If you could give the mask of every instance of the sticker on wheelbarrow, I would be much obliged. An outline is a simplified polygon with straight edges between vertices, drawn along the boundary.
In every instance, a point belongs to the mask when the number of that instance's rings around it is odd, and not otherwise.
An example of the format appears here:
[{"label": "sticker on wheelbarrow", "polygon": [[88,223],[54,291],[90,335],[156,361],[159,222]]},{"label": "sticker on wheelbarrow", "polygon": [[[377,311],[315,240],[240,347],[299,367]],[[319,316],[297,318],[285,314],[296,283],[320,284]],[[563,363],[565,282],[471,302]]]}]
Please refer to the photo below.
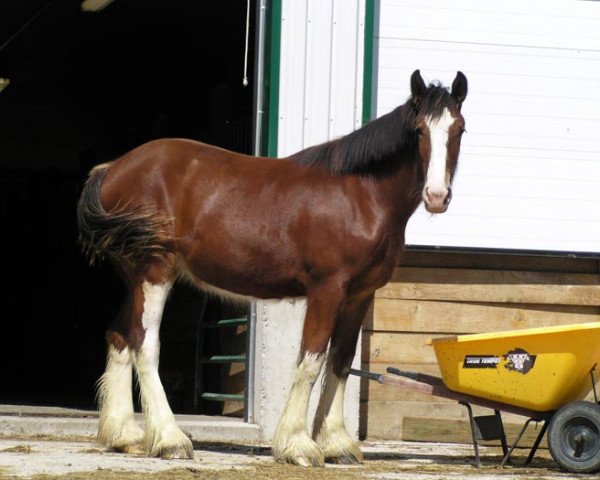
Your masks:
[{"label": "sticker on wheelbarrow", "polygon": [[477,369],[488,368],[495,369],[500,361],[500,357],[493,355],[467,355],[464,359],[463,368],[479,368]]},{"label": "sticker on wheelbarrow", "polygon": [[527,374],[534,366],[537,355],[531,355],[523,349],[517,348],[510,351],[505,355],[503,355],[504,359],[506,360],[505,367],[506,368],[511,371],[515,371],[523,374]]}]

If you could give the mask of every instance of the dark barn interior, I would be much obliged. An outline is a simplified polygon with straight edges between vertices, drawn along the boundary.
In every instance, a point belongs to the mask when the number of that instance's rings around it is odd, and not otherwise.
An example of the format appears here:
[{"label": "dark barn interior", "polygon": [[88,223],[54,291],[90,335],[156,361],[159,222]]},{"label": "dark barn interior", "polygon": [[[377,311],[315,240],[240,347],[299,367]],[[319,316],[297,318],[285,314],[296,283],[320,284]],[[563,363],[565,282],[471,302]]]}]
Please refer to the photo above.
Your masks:
[{"label": "dark barn interior", "polygon": [[[77,247],[76,202],[83,182],[90,167],[114,158],[145,141],[162,137],[187,137],[248,153],[251,148],[254,51],[254,4],[250,12],[249,87],[242,86],[246,27],[246,0],[208,2],[193,0],[116,0],[101,12],[82,12],[78,0],[2,0],[0,4],[0,75],[11,82],[0,94],[0,208],[4,262],[0,282],[0,316],[2,323],[0,358],[0,403],[90,408],[94,407],[94,385],[103,370],[105,353],[104,331],[118,309],[123,287],[110,265],[88,266]],[[178,287],[172,296],[162,328],[163,340],[161,374],[175,410],[186,413],[219,409],[213,406],[198,407],[192,383],[199,320],[229,315],[216,300],[209,300],[202,316],[203,296],[186,287]],[[220,348],[222,337],[204,337],[204,352]],[[202,375],[206,382],[220,382],[217,375]],[[239,348],[244,341],[229,338]]]}]

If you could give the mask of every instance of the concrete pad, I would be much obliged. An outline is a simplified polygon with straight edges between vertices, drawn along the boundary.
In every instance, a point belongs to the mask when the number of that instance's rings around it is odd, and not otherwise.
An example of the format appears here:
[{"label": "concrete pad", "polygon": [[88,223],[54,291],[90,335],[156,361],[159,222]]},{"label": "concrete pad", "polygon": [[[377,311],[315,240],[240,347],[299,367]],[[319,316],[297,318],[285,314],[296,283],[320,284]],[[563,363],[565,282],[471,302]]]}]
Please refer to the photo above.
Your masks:
[{"label": "concrete pad", "polygon": [[[499,448],[482,447],[483,468],[477,469],[472,466],[473,453],[472,446],[438,443],[384,442],[362,442],[362,448],[366,458],[363,465],[328,465],[324,468],[313,469],[277,464],[270,456],[270,449],[266,446],[237,443],[225,444],[195,443],[195,456],[193,460],[166,460],[127,455],[110,452],[90,441],[73,441],[0,438],[0,479],[24,479],[33,475],[61,476],[69,475],[68,479],[81,478],[96,480],[107,478],[118,478],[122,480],[138,480],[141,474],[153,474],[153,480],[193,479],[234,480],[245,480],[249,478],[281,478],[333,480],[347,479],[400,480],[443,480],[452,479],[493,480],[529,479],[544,480],[560,480],[573,479],[574,475],[559,471],[550,458],[547,451],[542,451],[531,467],[498,468]],[[521,462],[527,453],[522,451],[517,453],[517,462]]]}]

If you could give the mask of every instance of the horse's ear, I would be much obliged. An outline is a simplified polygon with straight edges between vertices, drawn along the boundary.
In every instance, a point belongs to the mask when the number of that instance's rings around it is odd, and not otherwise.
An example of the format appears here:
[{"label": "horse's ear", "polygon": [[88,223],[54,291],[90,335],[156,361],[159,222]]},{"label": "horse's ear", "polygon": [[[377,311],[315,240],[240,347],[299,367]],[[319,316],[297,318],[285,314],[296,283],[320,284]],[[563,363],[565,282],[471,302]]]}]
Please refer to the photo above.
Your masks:
[{"label": "horse's ear", "polygon": [[427,88],[418,68],[411,76],[411,88],[412,100],[415,105],[419,105],[419,104],[426,95]]},{"label": "horse's ear", "polygon": [[458,71],[456,76],[452,84],[451,91],[451,95],[460,107],[460,106],[467,96],[468,84],[466,76],[462,72]]}]

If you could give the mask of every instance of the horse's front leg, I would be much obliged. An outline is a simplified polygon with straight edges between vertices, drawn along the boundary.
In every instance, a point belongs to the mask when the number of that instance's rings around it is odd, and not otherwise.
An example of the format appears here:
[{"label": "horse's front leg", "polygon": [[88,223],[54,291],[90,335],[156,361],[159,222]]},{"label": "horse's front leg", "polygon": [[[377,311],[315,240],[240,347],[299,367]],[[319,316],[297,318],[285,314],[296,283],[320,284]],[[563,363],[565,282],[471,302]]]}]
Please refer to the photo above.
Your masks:
[{"label": "horse's front leg", "polygon": [[133,356],[139,382],[142,405],[146,422],[146,450],[150,455],[165,458],[193,458],[193,447],[191,441],[177,425],[158,374],[160,346],[159,331],[163,310],[168,294],[172,286],[172,282],[153,284],[145,280],[141,287],[143,294],[143,304],[142,325],[145,330],[143,341]]},{"label": "horse's front leg", "polygon": [[334,463],[360,463],[363,457],[358,444],[346,431],[344,419],[344,404],[345,388],[352,361],[354,357],[360,329],[366,313],[372,301],[372,295],[367,298],[348,302],[344,307],[333,331],[325,374],[323,387],[313,427],[313,438],[322,450],[326,461]]},{"label": "horse's front leg", "polygon": [[307,309],[304,324],[302,341],[294,380],[285,407],[277,425],[273,442],[273,454],[276,460],[303,466],[324,466],[324,457],[320,448],[309,436],[307,426],[307,416],[310,393],[322,367],[327,347],[339,310],[344,298],[343,288],[334,281],[316,288],[310,289],[307,296]]}]

